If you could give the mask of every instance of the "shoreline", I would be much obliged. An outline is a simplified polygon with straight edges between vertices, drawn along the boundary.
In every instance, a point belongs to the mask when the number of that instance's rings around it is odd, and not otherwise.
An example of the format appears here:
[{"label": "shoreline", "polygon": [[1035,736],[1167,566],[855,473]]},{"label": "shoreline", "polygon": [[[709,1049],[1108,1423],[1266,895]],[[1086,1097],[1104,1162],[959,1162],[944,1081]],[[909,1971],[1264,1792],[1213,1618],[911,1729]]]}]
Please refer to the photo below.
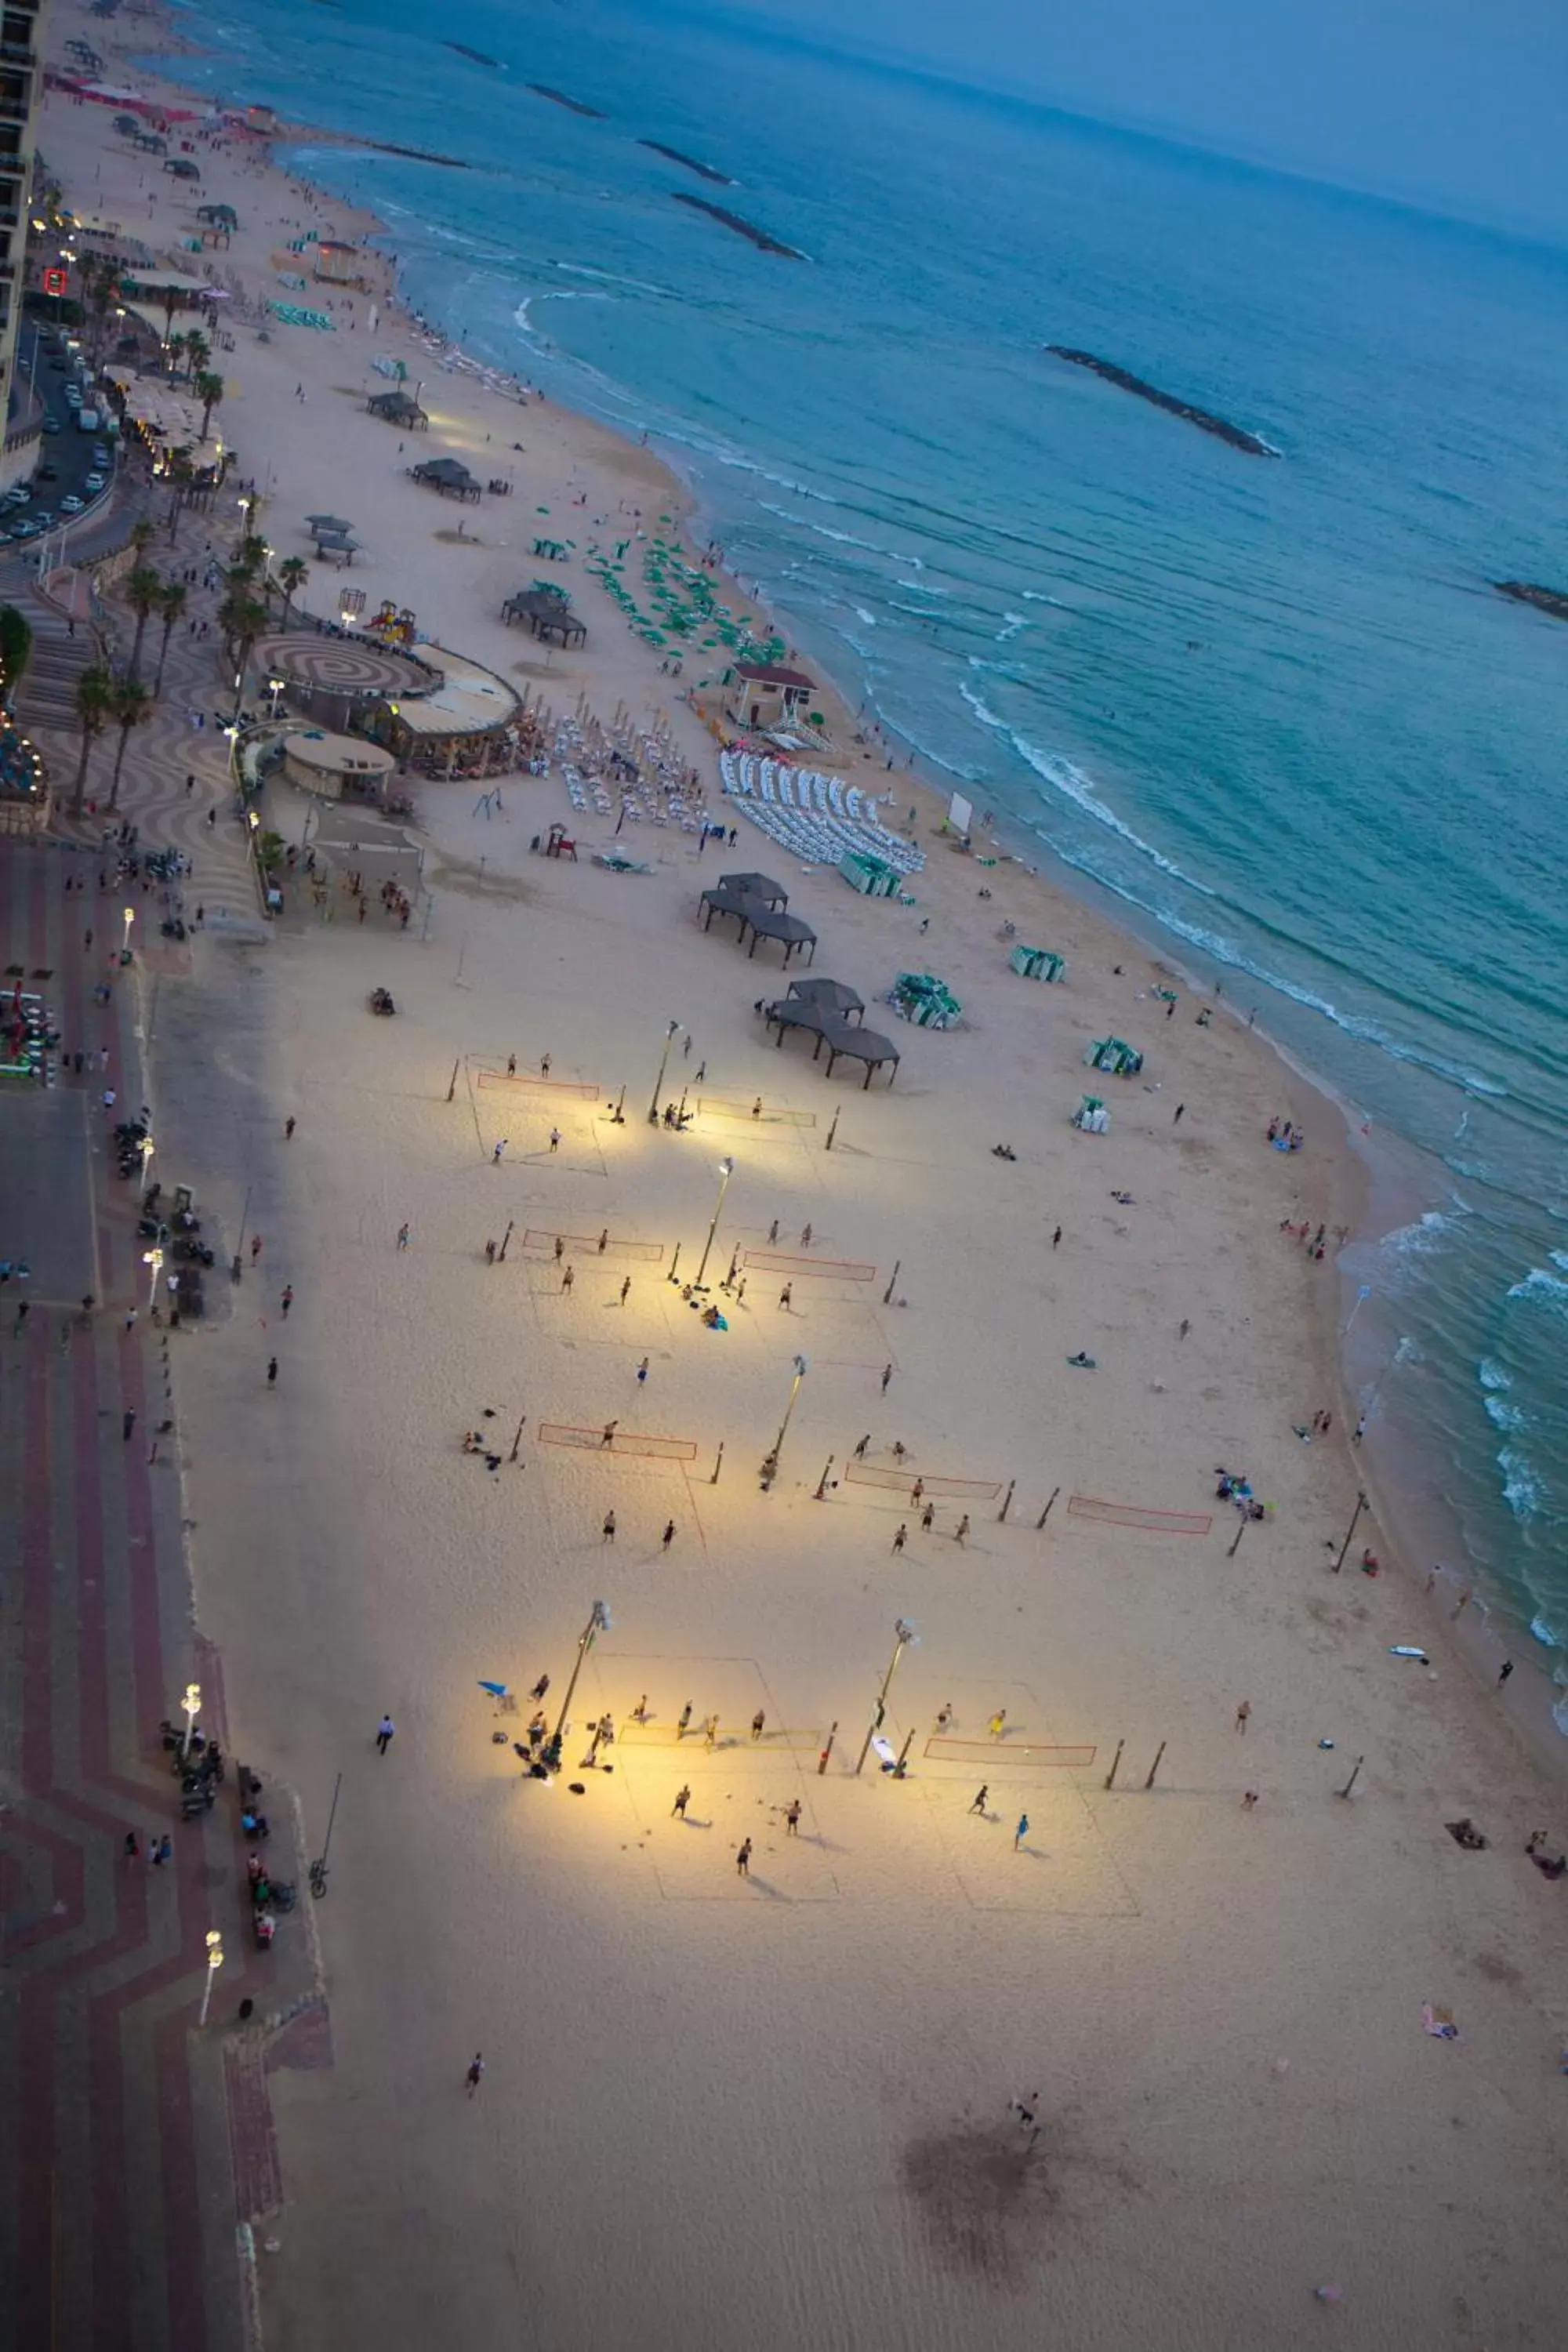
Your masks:
[{"label": "shoreline", "polygon": [[[1026,875],[1091,918],[1106,936],[1207,998],[1254,1039],[1281,1075],[1286,1116],[1338,1138],[1331,1153],[1317,1148],[1327,1182],[1312,1220],[1349,1230],[1341,1255],[1373,1252],[1389,1234],[1436,1205],[1436,1181],[1423,1191],[1420,1169],[1401,1168],[1393,1187],[1405,1194],[1401,1213],[1384,1223],[1379,1207],[1386,1190],[1376,1171],[1385,1140],[1371,1136],[1362,1112],[1268,1031],[1244,1022],[1238,1002],[1197,975],[1180,941],[1100,882],[1058,856],[1021,821],[1002,811],[990,823],[990,843]],[[265,168],[331,205],[352,238],[367,243],[386,268],[385,320],[437,336],[464,369],[492,366],[467,352],[459,335],[412,310],[397,288],[400,262],[389,247],[396,233],[372,208],[339,195],[313,179],[298,149],[374,150],[384,143],[307,124],[280,124],[266,134],[252,134]],[[851,746],[869,730],[878,756],[866,752],[877,788],[917,793],[919,838],[938,835],[952,791],[963,788],[979,813],[984,793],[930,759],[879,713],[868,689],[856,714],[848,694],[830,673],[820,679],[844,774],[859,775]],[[1373,1429],[1361,1475],[1375,1503],[1384,1554],[1416,1593],[1425,1591],[1428,1551],[1465,1545],[1460,1518],[1431,1512],[1419,1470]],[[676,530],[700,544],[711,533],[700,487],[684,470],[679,451],[634,443],[627,429],[549,397],[546,406],[587,440],[616,445],[625,459],[658,471]],[[1524,1651],[1505,1703],[1522,1740],[1557,1774],[1568,1780],[1568,1738],[1552,1712],[1568,1695],[1546,1664]],[[1320,1289],[1311,1352],[1331,1383],[1342,1429],[1352,1428],[1369,1379],[1356,1376],[1346,1340],[1354,1289],[1353,1276],[1337,1267],[1334,1281]],[[168,14],[154,7],[151,24],[180,44],[151,65],[144,37],[126,49],[142,69],[180,100],[221,105],[167,69],[183,54],[217,54],[183,38]],[[789,618],[721,564],[716,575],[724,591],[791,639]],[[1527,1620],[1482,1563],[1473,1575],[1486,1582],[1489,1609],[1535,1648]],[[1423,1160],[1419,1149],[1391,1134],[1385,1146],[1396,1162]],[[1456,1648],[1479,1683],[1483,1673],[1469,1643]],[[903,765],[876,762],[900,742],[909,745]]]}]

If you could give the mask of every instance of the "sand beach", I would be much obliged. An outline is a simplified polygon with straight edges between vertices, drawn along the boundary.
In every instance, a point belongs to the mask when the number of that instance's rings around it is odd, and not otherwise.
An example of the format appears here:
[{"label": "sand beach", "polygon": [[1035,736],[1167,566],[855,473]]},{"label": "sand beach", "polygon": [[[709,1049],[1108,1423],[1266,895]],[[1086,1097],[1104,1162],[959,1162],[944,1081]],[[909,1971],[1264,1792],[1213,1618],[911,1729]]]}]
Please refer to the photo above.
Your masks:
[{"label": "sand beach", "polygon": [[[595,866],[616,829],[552,773],[413,784],[428,894],[410,925],[289,888],[274,922],[245,897],[217,753],[171,714],[128,769],[127,814],[192,850],[206,930],[141,980],[160,1154],[245,1262],[218,1315],[172,1349],[197,1626],[222,1654],[234,1743],[299,1804],[302,1851],[317,1852],[340,1774],[330,1897],[313,1907],[331,2062],[270,2074],[283,2202],[255,2221],[267,2345],[575,2344],[1161,2347],[1522,2347],[1549,2341],[1568,2283],[1561,2236],[1563,1895],[1524,1855],[1531,1831],[1566,1838],[1521,1671],[1504,1695],[1426,1558],[1401,1559],[1346,1423],[1335,1334],[1349,1307],[1332,1235],[1357,1225],[1365,1172],[1340,1114],[1247,1024],[979,831],[964,855],[940,831],[945,803],[823,691],[838,776],[881,793],[925,858],[900,904],[785,854],[721,795],[714,736],[584,565],[588,541],[702,529],[656,456],[456,364],[395,309],[385,272],[331,333],[236,322],[217,422],[278,558],[310,554],[307,513],[348,514],[363,549],[346,580],[551,708],[661,728],[735,846],[670,825],[627,827],[643,874]],[[812,971],[847,982],[902,1055],[892,1084],[774,1040],[753,1008],[783,992],[777,950],[700,923],[700,894],[727,871],[763,869],[819,936]],[[222,268],[260,302],[292,236],[374,233],[236,134],[198,142],[202,200],[239,213]],[[114,140],[108,110],[50,96],[39,142],[70,203],[172,254],[197,199]],[[563,572],[588,639],[552,655],[499,617],[544,532],[578,542]],[[431,423],[416,452],[365,412],[373,352],[405,356]],[[528,1779],[514,1751],[543,1675],[556,1707],[584,1645],[559,1778]],[[413,458],[451,454],[512,489],[461,511],[407,478]],[[938,973],[963,1005],[952,1031],[902,1023],[882,999],[905,970]],[[86,33],[128,85],[132,31],[69,2],[50,38]],[[184,562],[226,553],[240,523],[235,499],[181,526]],[[1066,982],[1042,986],[1009,969],[1017,940],[1065,955]],[[1135,1076],[1100,1078],[1083,1054],[1109,1035],[1143,1052]],[[300,842],[307,801],[269,783],[265,823]],[[340,576],[313,562],[302,604],[330,614]],[[531,853],[552,822],[574,827],[576,862]],[[1215,1490],[1228,1473],[1268,1507],[1255,1520]],[[1110,1106],[1103,1136],[1070,1123],[1088,1092]]]}]

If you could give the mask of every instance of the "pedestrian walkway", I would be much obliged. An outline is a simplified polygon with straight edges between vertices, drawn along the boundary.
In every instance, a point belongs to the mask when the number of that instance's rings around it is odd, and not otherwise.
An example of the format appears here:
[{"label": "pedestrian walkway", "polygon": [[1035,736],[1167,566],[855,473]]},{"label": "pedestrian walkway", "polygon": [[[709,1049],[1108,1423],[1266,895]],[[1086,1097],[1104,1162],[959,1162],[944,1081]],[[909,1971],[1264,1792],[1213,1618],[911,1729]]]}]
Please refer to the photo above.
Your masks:
[{"label": "pedestrian walkway", "polygon": [[[213,1812],[187,1824],[158,1727],[193,1679],[202,1686],[201,1722],[227,1748],[219,1659],[193,1637],[167,1335],[149,1320],[135,1187],[115,1180],[102,1087],[139,1107],[145,1079],[133,1057],[139,973],[115,969],[108,1007],[91,998],[109,961],[83,940],[102,900],[89,860],[62,845],[0,841],[0,960],[38,972],[69,1051],[109,1060],[12,1108],[50,1114],[41,1147],[62,1161],[50,1197],[26,1205],[31,1233],[6,1232],[5,1252],[46,1272],[18,1332],[10,1285],[0,1296],[0,1487],[15,1503],[0,1518],[0,1668],[11,1703],[0,1717],[0,2095],[13,2127],[0,2138],[0,2277],[5,2280],[5,2340],[69,2352],[239,2352],[241,2297],[235,2252],[235,2164],[223,2084],[224,2037],[247,1993],[265,2016],[279,2000],[273,1959],[251,1948],[231,1781]],[[195,2032],[213,1927],[226,1956],[206,2033]],[[146,1858],[165,1833],[173,1843],[167,1866]],[[247,2138],[268,2132],[264,2105]]]}]

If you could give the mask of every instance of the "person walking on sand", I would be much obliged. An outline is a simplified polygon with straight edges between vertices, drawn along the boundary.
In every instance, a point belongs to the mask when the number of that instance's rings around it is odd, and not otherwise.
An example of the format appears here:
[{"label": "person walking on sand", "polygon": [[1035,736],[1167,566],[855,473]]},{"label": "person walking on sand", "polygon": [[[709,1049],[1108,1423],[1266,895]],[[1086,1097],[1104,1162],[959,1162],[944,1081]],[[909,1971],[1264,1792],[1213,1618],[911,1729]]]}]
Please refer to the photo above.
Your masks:
[{"label": "person walking on sand", "polygon": [[1501,1687],[1507,1683],[1514,1670],[1513,1662],[1506,1659],[1500,1667],[1497,1679],[1498,1687]]},{"label": "person walking on sand", "polygon": [[808,1222],[802,1230],[800,1240],[800,1247],[810,1247],[813,1233],[813,1224]]},{"label": "person walking on sand", "polygon": [[291,1140],[295,1131],[297,1122],[294,1116],[289,1116],[285,1121],[284,1128],[285,1140]]},{"label": "person walking on sand", "polygon": [[494,1238],[487,1239],[484,1248],[484,1253],[488,1265],[493,1266],[496,1261],[497,1244]]},{"label": "person walking on sand", "polygon": [[405,1251],[409,1245],[410,1231],[409,1223],[405,1222],[397,1229],[395,1240],[396,1249],[400,1252]]},{"label": "person walking on sand", "polygon": [[693,1703],[689,1699],[684,1705],[678,1720],[678,1740],[683,1738],[689,1726],[693,1711]]},{"label": "person walking on sand", "polygon": [[253,1265],[260,1255],[263,1244],[263,1238],[258,1233],[251,1237],[249,1255]]},{"label": "person walking on sand", "polygon": [[614,1441],[618,1423],[618,1420],[612,1420],[604,1425],[601,1437],[601,1450],[613,1448]]},{"label": "person walking on sand", "polygon": [[864,1460],[871,1433],[868,1433],[862,1436],[854,1448],[854,1459]]},{"label": "person walking on sand", "polygon": [[552,1126],[550,1131],[549,1139],[549,1150],[552,1155],[558,1152],[561,1140],[561,1132],[558,1128]]},{"label": "person walking on sand", "polygon": [[971,1524],[969,1515],[964,1514],[954,1531],[954,1540],[961,1548],[964,1545]]},{"label": "person walking on sand", "polygon": [[1245,1699],[1237,1706],[1235,1721],[1235,1728],[1239,1733],[1245,1735],[1251,1711],[1250,1700]]},{"label": "person walking on sand", "polygon": [[1030,1826],[1028,1816],[1026,1811],[1021,1812],[1016,1831],[1012,1849],[1016,1852],[1019,1850]]},{"label": "person walking on sand", "polygon": [[552,1066],[552,1055],[547,1052],[541,1057],[541,1074],[547,1077],[550,1073]]},{"label": "person walking on sand", "polygon": [[760,1706],[752,1717],[751,1728],[752,1741],[756,1742],[761,1740],[765,1720],[765,1711]]},{"label": "person walking on sand", "polygon": [[953,1709],[951,1702],[946,1702],[939,1711],[935,1719],[934,1728],[937,1734],[944,1734],[953,1720]]},{"label": "person walking on sand", "polygon": [[667,1552],[669,1549],[676,1534],[676,1522],[671,1518],[667,1521],[661,1538],[661,1549]]},{"label": "person walking on sand", "polygon": [[380,1721],[375,1738],[375,1743],[379,1753],[384,1757],[395,1735],[395,1727],[390,1715],[384,1714]]},{"label": "person walking on sand", "polygon": [[988,1799],[988,1783],[983,1783],[977,1791],[969,1809],[970,1815],[985,1815]]},{"label": "person walking on sand", "polygon": [[132,1864],[140,1861],[142,1850],[140,1840],[137,1832],[133,1829],[127,1832],[124,1838],[122,1850],[125,1861]]},{"label": "person walking on sand", "polygon": [[647,1384],[649,1368],[649,1359],[646,1355],[639,1362],[637,1372],[637,1381],[639,1387]]},{"label": "person walking on sand", "polygon": [[900,1522],[892,1540],[891,1550],[894,1555],[900,1554],[906,1545],[908,1530],[905,1523]]},{"label": "person walking on sand", "polygon": [[704,1727],[704,1745],[707,1749],[711,1750],[716,1748],[719,1717],[716,1711],[707,1718]]},{"label": "person walking on sand", "polygon": [[628,1274],[624,1279],[620,1288],[619,1298],[619,1303],[624,1308],[632,1285],[632,1280]]},{"label": "person walking on sand", "polygon": [[509,1139],[503,1137],[497,1141],[493,1148],[492,1164],[499,1165],[501,1160]]},{"label": "person walking on sand", "polygon": [[881,1392],[885,1394],[892,1376],[893,1367],[890,1362],[884,1365],[880,1383]]},{"label": "person walking on sand", "polygon": [[563,1293],[571,1293],[574,1280],[574,1268],[569,1262],[563,1268],[562,1281]]},{"label": "person walking on sand", "polygon": [[616,1515],[612,1507],[605,1514],[602,1526],[602,1541],[605,1543],[613,1543],[616,1536]]},{"label": "person walking on sand", "polygon": [[1051,1245],[1054,1252],[1058,1246],[1062,1237],[1063,1230],[1058,1223],[1054,1230]]},{"label": "person walking on sand", "polygon": [[267,1371],[267,1379],[268,1386],[275,1386],[278,1379],[279,1362],[275,1355],[268,1358]]},{"label": "person walking on sand", "polygon": [[122,1413],[122,1442],[128,1443],[133,1432],[137,1416],[135,1408],[125,1408]]},{"label": "person walking on sand", "polygon": [[933,1526],[935,1512],[934,1503],[927,1500],[921,1514],[921,1530],[925,1532],[931,1531]]},{"label": "person walking on sand", "polygon": [[689,1784],[683,1784],[677,1795],[672,1807],[672,1818],[685,1819],[687,1807],[689,1801],[691,1793]]},{"label": "person walking on sand", "polygon": [[551,1679],[549,1673],[542,1675],[530,1695],[532,1700],[537,1704],[542,1701],[550,1686]]},{"label": "person walking on sand", "polygon": [[506,1067],[506,1074],[509,1077],[516,1076],[517,1065],[517,1058],[515,1053],[509,1054]]},{"label": "person walking on sand", "polygon": [[775,1217],[771,1223],[768,1235],[768,1239],[770,1245],[777,1243],[779,1230],[779,1220]]},{"label": "person walking on sand", "polygon": [[793,1292],[793,1284],[787,1281],[779,1297],[778,1304],[780,1310],[788,1310],[791,1306]]},{"label": "person walking on sand", "polygon": [[468,2068],[466,2074],[467,2094],[470,2098],[476,2093],[484,2074],[484,2063],[481,2053],[476,2053]]},{"label": "person walking on sand", "polygon": [[795,1836],[798,1835],[798,1827],[803,1809],[799,1799],[795,1797],[785,1810],[786,1836]]},{"label": "person walking on sand", "polygon": [[747,1836],[737,1852],[736,1860],[737,1874],[742,1877],[749,1877],[749,1864],[752,1848],[751,1837]]},{"label": "person walking on sand", "polygon": [[1006,1719],[1006,1709],[1000,1709],[994,1713],[989,1720],[988,1727],[990,1736],[994,1741],[1001,1741]]},{"label": "person walking on sand", "polygon": [[294,1294],[292,1284],[285,1286],[280,1300],[280,1312],[282,1319],[287,1319],[293,1301]]}]

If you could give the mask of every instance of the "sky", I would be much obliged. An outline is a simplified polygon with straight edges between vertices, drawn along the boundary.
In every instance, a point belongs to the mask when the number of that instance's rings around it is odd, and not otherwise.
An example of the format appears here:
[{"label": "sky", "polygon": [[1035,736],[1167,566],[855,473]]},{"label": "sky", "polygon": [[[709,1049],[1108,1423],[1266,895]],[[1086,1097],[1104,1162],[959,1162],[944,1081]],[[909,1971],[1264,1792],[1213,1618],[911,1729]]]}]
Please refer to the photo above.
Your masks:
[{"label": "sky", "polygon": [[698,0],[690,14],[768,19],[830,46],[877,56],[1335,183],[1568,243],[1568,15],[1561,0]]}]

